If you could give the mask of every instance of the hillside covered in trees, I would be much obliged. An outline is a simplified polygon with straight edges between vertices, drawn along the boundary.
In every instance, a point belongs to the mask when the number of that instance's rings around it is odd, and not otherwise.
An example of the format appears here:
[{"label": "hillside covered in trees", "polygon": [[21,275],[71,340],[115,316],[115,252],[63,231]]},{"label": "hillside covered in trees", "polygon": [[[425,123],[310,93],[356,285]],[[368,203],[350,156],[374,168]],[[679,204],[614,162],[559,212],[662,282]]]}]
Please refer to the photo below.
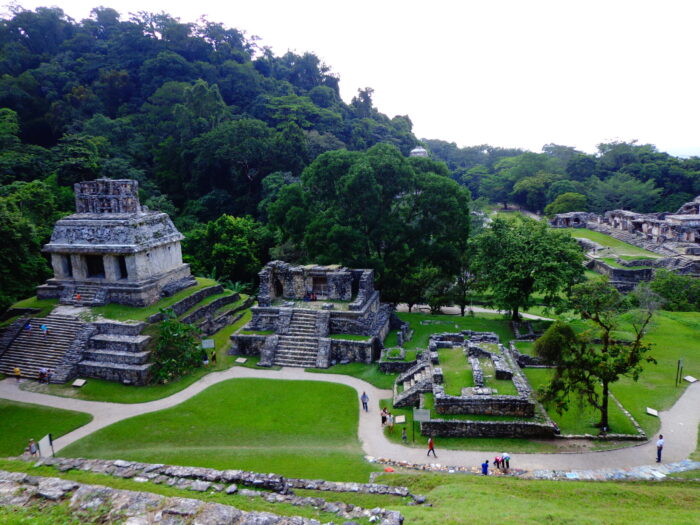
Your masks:
[{"label": "hillside covered in trees", "polygon": [[371,88],[361,89],[348,104],[339,97],[339,78],[312,53],[276,55],[256,38],[217,22],[184,23],[166,14],[141,13],[125,16],[110,8],[99,7],[84,21],[71,20],[60,8],[14,9],[10,17],[0,22],[0,276],[0,310],[24,296],[49,275],[49,266],[40,251],[57,219],[73,210],[72,183],[101,177],[137,179],[143,205],[170,213],[185,236],[185,257],[195,273],[252,284],[260,267],[272,256],[298,262],[338,263],[376,269],[386,299],[413,302],[424,299],[428,289],[442,297],[468,265],[469,198],[499,203],[514,202],[534,211],[567,211],[568,207],[600,211],[621,206],[641,211],[673,208],[700,192],[700,158],[679,159],[655,150],[654,146],[621,143],[603,144],[594,156],[565,146],[547,145],[541,154],[486,145],[464,148],[439,140],[423,140],[433,159],[406,157],[418,143],[408,116],[387,117],[373,105]]}]

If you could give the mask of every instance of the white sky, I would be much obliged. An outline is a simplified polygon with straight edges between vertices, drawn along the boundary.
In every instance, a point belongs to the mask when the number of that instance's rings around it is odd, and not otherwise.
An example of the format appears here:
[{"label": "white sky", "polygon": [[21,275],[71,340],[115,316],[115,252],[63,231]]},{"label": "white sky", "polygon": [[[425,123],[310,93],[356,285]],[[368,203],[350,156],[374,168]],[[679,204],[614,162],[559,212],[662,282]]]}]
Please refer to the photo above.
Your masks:
[{"label": "white sky", "polygon": [[[88,16],[91,9],[100,4],[115,8],[125,18],[134,11],[166,12],[184,22],[195,21],[204,13],[208,19],[258,36],[277,53],[313,51],[340,76],[341,95],[348,102],[361,87],[373,87],[375,107],[390,116],[409,114],[417,137],[448,140],[464,146],[487,143],[496,146],[521,147],[537,151],[546,143],[569,145],[591,152],[599,142],[615,139],[626,140],[636,139],[677,155],[700,154],[700,71],[698,67],[700,4],[697,0],[526,0],[454,1],[374,0],[231,0],[184,2],[180,0],[62,0],[59,6],[77,21]],[[17,3],[28,9],[60,2],[21,0]]]}]

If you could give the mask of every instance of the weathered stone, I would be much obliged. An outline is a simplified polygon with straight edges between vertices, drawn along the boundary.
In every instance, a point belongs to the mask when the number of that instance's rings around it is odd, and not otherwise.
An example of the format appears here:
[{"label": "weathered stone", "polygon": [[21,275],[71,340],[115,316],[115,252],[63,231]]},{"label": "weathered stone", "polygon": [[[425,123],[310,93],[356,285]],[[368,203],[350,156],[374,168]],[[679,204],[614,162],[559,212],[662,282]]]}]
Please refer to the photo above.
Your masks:
[{"label": "weathered stone", "polygon": [[57,501],[65,497],[67,493],[77,488],[78,484],[74,482],[56,478],[44,478],[39,484],[37,490],[37,495],[53,501]]},{"label": "weathered stone", "polygon": [[235,494],[237,491],[238,493],[238,487],[236,486],[238,485],[232,484],[225,488],[227,494]]},{"label": "weathered stone", "polygon": [[193,525],[228,525],[233,523],[240,518],[244,514],[239,510],[228,506],[217,504],[207,503],[201,510],[193,520]]},{"label": "weathered stone", "polygon": [[189,485],[189,490],[200,492],[204,492],[206,491],[211,487],[212,483],[207,481],[204,481],[199,480],[192,482],[190,486]]}]

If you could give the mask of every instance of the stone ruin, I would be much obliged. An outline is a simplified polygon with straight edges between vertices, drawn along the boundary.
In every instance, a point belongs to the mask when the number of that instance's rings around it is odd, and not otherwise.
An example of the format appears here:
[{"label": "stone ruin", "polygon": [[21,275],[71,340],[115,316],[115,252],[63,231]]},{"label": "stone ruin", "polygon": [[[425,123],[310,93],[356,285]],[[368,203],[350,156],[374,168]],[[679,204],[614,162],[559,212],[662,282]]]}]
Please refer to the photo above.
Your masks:
[{"label": "stone ruin", "polygon": [[116,303],[134,306],[146,306],[195,283],[187,264],[183,264],[180,243],[184,237],[175,227],[167,214],[142,208],[139,202],[137,180],[120,180],[100,179],[75,184],[76,213],[57,221],[49,243],[44,246],[44,253],[50,254],[54,277],[36,289],[38,298],[59,298],[62,304],[100,305],[108,303]]},{"label": "stone ruin", "polygon": [[[257,307],[251,308],[252,319],[243,330],[254,333],[232,335],[232,354],[260,355],[259,366],[289,366],[326,368],[332,364],[359,361],[369,363],[377,359],[384,339],[390,329],[391,307],[380,302],[379,292],[374,289],[374,271],[366,269],[350,269],[337,265],[321,266],[315,265],[297,266],[281,261],[271,261],[259,274],[260,284]],[[366,336],[366,340],[330,339],[330,334],[348,334],[356,336]]]},{"label": "stone ruin", "polygon": [[[397,378],[394,388],[393,407],[425,407],[423,394],[432,393],[434,401],[433,411],[438,415],[420,423],[421,434],[439,437],[510,437],[514,438],[553,437],[559,430],[537,402],[534,394],[517,361],[507,348],[500,344],[498,336],[493,333],[466,330],[458,333],[433,334],[430,339],[428,350],[422,353],[416,364]],[[468,364],[472,367],[474,386],[463,388],[460,396],[445,394],[443,371],[439,364],[439,349],[458,347],[463,348],[465,370]],[[512,380],[517,393],[513,395],[503,395],[486,386],[479,358],[484,358],[492,361],[496,379]],[[469,419],[469,414],[495,416],[512,416],[512,420],[497,420]],[[440,415],[461,415],[465,418],[439,418]],[[499,351],[487,350],[496,344]]]},{"label": "stone ruin", "polygon": [[657,259],[643,258],[635,260],[617,258],[615,265],[602,260],[597,256],[606,251],[605,248],[587,239],[577,239],[589,256],[589,268],[610,278],[611,283],[624,292],[630,290],[638,283],[652,279],[655,268],[663,268],[683,274],[700,275],[700,195],[693,200],[683,205],[674,213],[665,212],[644,214],[623,210],[609,211],[602,215],[585,212],[572,212],[555,215],[550,222],[551,226],[557,228],[585,228],[603,233],[628,243],[658,254]]}]

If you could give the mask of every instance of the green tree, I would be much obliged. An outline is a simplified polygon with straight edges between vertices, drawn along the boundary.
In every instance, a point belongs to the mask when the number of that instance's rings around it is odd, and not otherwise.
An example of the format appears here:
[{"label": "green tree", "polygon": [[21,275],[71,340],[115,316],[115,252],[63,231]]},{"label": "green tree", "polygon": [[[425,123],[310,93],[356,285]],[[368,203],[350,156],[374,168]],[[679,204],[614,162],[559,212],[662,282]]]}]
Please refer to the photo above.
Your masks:
[{"label": "green tree", "polygon": [[687,275],[681,275],[671,271],[663,269],[658,269],[655,273],[654,278],[650,283],[651,289],[665,300],[664,307],[666,310],[677,311],[700,311],[700,281],[695,277]]},{"label": "green tree", "polygon": [[657,188],[653,180],[641,181],[626,173],[618,173],[604,180],[592,176],[589,182],[587,195],[591,211],[602,213],[609,210],[622,209],[641,212],[648,212],[652,211],[661,193],[661,189]]},{"label": "green tree", "polygon": [[575,211],[588,211],[587,199],[586,196],[578,193],[565,193],[556,197],[556,199],[545,207],[545,215],[551,217],[557,214]]},{"label": "green tree", "polygon": [[151,370],[152,381],[160,383],[166,383],[188,373],[201,366],[203,362],[203,351],[200,347],[199,330],[193,325],[180,322],[170,308],[169,310],[161,310],[165,318],[159,325],[159,334],[156,346],[152,356],[153,366]]},{"label": "green tree", "polygon": [[487,229],[474,239],[475,253],[472,265],[480,286],[490,292],[492,303],[499,308],[511,311],[513,320],[519,320],[519,310],[531,306],[533,293],[542,294],[544,303],[551,306],[561,305],[561,294],[582,278],[584,256],[577,243],[568,234],[548,228],[544,222],[522,217],[509,218],[496,218]]},{"label": "green tree", "polygon": [[[630,377],[636,381],[641,373],[645,362],[656,363],[649,354],[651,347],[643,340],[654,313],[660,303],[657,295],[650,291],[647,286],[640,286],[634,293],[634,301],[639,307],[631,312],[631,303],[603,278],[573,286],[569,304],[592,328],[581,334],[577,334],[566,323],[555,322],[535,345],[536,352],[555,365],[555,372],[550,384],[541,390],[543,399],[554,403],[560,413],[567,408],[571,395],[582,397],[600,412],[601,417],[598,426],[603,429],[610,429],[608,415],[609,393],[610,386],[624,376]],[[615,338],[614,332],[619,325],[622,313],[630,312],[628,320],[634,334],[632,341],[623,341]]]}]

